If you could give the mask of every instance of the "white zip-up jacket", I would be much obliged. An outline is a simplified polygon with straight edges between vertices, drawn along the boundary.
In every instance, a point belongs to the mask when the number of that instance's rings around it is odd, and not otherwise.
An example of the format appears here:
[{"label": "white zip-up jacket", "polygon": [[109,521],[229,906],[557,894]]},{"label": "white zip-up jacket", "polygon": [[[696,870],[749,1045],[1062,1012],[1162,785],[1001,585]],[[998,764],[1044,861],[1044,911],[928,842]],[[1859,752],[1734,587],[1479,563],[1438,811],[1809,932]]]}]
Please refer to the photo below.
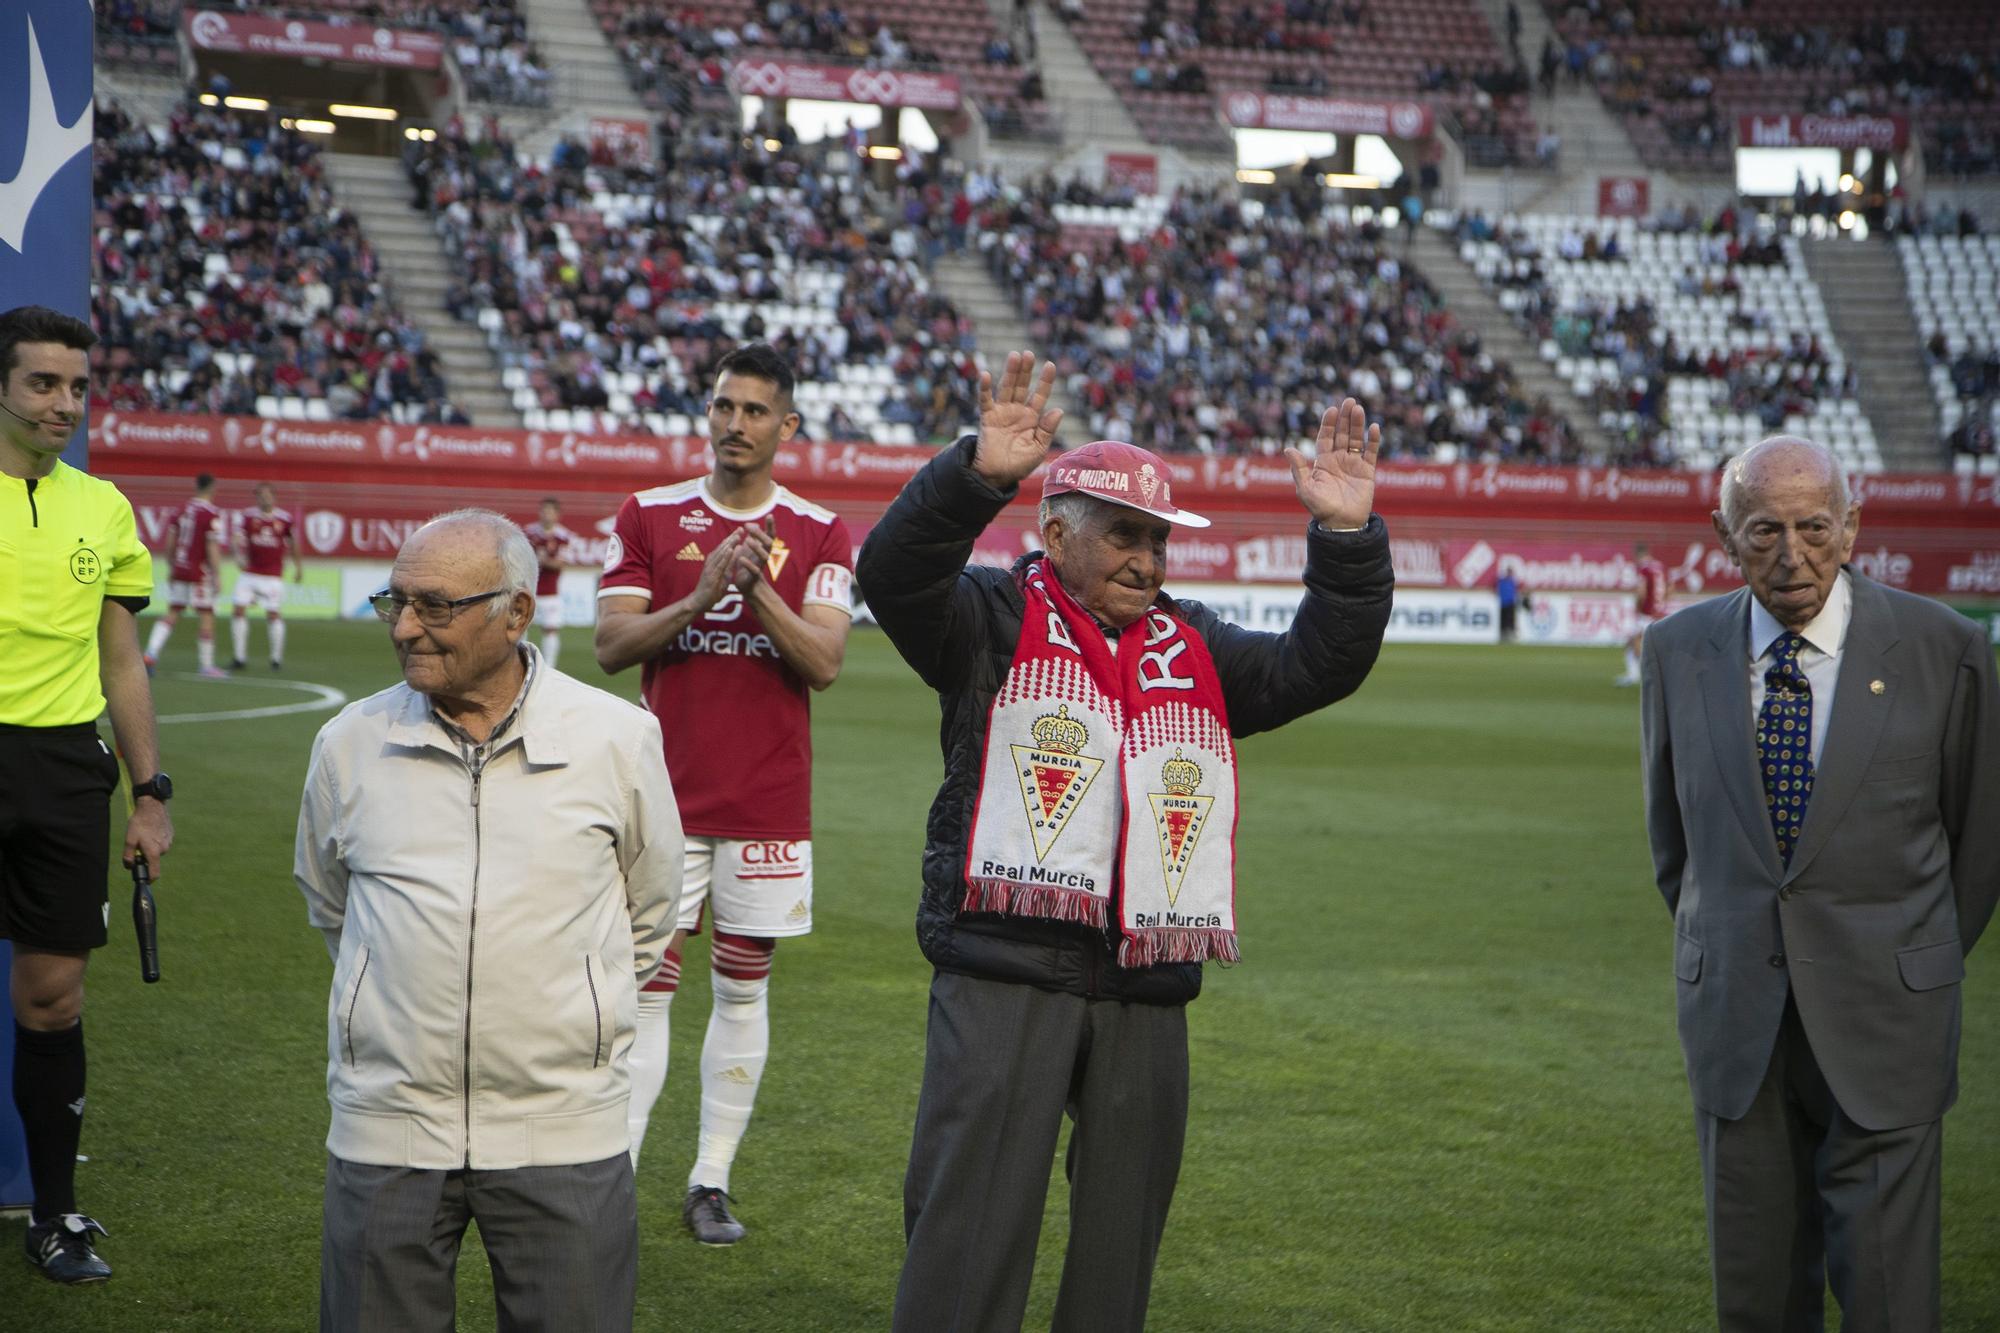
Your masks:
[{"label": "white zip-up jacket", "polygon": [[426,698],[402,684],[351,704],[321,729],[312,752],[296,840],[295,877],[335,960],[328,1015],[329,1152],[348,1162],[438,1169],[502,1169],[599,1161],[627,1150],[628,1053],[634,1037],[638,986],[656,970],[677,918],[684,841],[656,720],[642,709],[554,671],[528,648],[531,676],[515,717],[488,744],[466,748],[435,716]]}]

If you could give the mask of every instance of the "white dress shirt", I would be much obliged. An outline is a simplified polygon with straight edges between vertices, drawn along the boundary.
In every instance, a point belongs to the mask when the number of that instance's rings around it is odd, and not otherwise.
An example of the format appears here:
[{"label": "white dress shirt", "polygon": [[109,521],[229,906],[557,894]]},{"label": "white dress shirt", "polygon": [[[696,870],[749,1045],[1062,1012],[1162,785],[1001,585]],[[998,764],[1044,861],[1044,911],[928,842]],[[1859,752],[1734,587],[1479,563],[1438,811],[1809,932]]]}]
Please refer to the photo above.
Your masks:
[{"label": "white dress shirt", "polygon": [[[1815,771],[1820,765],[1850,617],[1852,597],[1849,574],[1840,572],[1819,614],[1799,632],[1805,642],[1798,654],[1798,662],[1806,677],[1812,693],[1810,752]],[[1748,647],[1753,727],[1765,699],[1765,673],[1773,666],[1772,645],[1786,630],[1753,595],[1749,615]]]}]

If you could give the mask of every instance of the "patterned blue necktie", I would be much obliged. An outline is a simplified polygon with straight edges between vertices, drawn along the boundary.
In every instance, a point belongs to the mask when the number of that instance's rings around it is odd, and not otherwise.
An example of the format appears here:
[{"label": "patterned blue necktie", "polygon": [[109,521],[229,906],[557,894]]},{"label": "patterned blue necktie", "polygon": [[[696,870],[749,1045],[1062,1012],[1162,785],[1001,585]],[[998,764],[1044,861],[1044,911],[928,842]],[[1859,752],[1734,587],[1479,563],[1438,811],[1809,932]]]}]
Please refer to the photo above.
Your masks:
[{"label": "patterned blue necktie", "polygon": [[1788,865],[1803,822],[1813,782],[1813,765],[1811,756],[1812,700],[1809,683],[1797,660],[1805,641],[1796,633],[1787,631],[1774,642],[1770,650],[1772,664],[1765,674],[1765,696],[1758,718],[1758,742],[1760,763],[1769,814],[1783,862]]}]

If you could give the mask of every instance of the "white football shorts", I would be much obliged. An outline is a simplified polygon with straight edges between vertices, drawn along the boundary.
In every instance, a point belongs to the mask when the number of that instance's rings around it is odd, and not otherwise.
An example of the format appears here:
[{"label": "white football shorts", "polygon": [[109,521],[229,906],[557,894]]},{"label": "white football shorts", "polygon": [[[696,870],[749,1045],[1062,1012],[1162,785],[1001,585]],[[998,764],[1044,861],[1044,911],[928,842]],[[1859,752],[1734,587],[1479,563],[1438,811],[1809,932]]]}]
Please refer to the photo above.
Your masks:
[{"label": "white football shorts", "polygon": [[686,840],[679,926],[691,932],[700,931],[704,910],[712,904],[715,926],[732,933],[765,939],[807,935],[812,929],[812,844],[810,840],[737,840],[689,835]]},{"label": "white football shorts", "polygon": [[215,604],[215,588],[213,580],[194,582],[175,580],[168,583],[168,599],[170,608],[192,608],[198,611],[212,610]]},{"label": "white football shorts", "polygon": [[233,600],[235,606],[241,608],[254,604],[268,613],[276,614],[282,610],[284,595],[284,585],[282,576],[241,573],[238,578],[234,591]]}]

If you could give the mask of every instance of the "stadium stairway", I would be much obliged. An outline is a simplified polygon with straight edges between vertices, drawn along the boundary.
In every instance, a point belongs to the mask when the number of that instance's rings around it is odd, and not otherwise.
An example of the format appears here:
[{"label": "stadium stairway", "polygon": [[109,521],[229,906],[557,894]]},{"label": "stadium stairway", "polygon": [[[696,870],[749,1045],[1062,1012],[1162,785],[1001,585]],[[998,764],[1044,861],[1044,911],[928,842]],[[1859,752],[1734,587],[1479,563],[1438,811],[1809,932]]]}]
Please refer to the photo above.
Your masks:
[{"label": "stadium stairway", "polygon": [[444,298],[453,270],[429,219],[411,206],[413,188],[397,158],[327,152],[322,157],[339,198],[360,220],[362,231],[369,239],[403,313],[422,331],[430,347],[438,353],[452,401],[466,412],[477,426],[518,427],[523,424],[501,383],[493,357],[477,329],[457,321],[446,308]]},{"label": "stadium stairway", "polygon": [[1436,289],[1446,308],[1464,325],[1478,334],[1484,350],[1509,366],[1524,395],[1532,401],[1544,396],[1568,420],[1579,443],[1591,455],[1610,456],[1616,445],[1593,412],[1538,354],[1537,350],[1458,253],[1451,232],[1420,226],[1408,257]]},{"label": "stadium stairway", "polygon": [[529,34],[551,70],[555,105],[563,108],[559,117],[503,115],[503,121],[526,156],[544,159],[564,134],[586,141],[590,119],[596,117],[654,122],[657,117],[647,110],[632,91],[625,66],[583,0],[522,0],[521,10],[527,19]]},{"label": "stadium stairway", "polygon": [[[1552,98],[1536,92],[1532,101],[1539,126],[1556,131],[1562,141],[1557,170],[1523,188],[1506,186],[1508,196],[1501,201],[1502,211],[1595,214],[1597,210],[1597,182],[1603,176],[1649,177],[1652,207],[1658,208],[1687,194],[1687,187],[1667,173],[1647,167],[1624,127],[1590,84],[1572,87],[1565,75],[1559,78]],[[1540,0],[1515,0],[1523,23],[1518,47],[1532,77],[1545,39],[1554,33]],[[1504,45],[1506,0],[1479,0],[1498,40]]]},{"label": "stadium stairway", "polygon": [[[1060,160],[1053,167],[1059,180],[1081,175],[1094,183],[1102,182],[1105,153],[1152,154],[1159,164],[1159,193],[1170,194],[1181,184],[1213,185],[1233,177],[1233,163],[1148,141],[1114,90],[1104,81],[1056,11],[1042,0],[1034,0],[1033,8],[1045,94],[1063,136]],[[1023,175],[1017,165],[1007,165],[1010,174]]]},{"label": "stadium stairway", "polygon": [[93,93],[95,99],[114,102],[136,122],[162,126],[168,123],[176,106],[190,96],[189,85],[176,75],[155,73],[130,67],[98,63],[93,71]]},{"label": "stadium stairway", "polygon": [[1942,428],[1922,363],[1922,341],[1909,307],[1904,274],[1888,241],[1828,239],[1801,242],[1807,269],[1819,289],[1837,342],[1856,372],[1861,411],[1875,429],[1885,468],[1890,471],[1934,471],[1946,462],[1938,444]]},{"label": "stadium stairway", "polygon": [[[1009,352],[1022,349],[1045,352],[1033,344],[1019,310],[1000,284],[992,278],[974,253],[950,253],[940,256],[932,269],[932,281],[957,307],[972,319],[980,362],[997,380]],[[1058,432],[1058,441],[1065,446],[1082,443],[1091,438],[1088,423],[1059,382],[1052,396],[1052,405],[1065,411],[1065,422]]]}]

